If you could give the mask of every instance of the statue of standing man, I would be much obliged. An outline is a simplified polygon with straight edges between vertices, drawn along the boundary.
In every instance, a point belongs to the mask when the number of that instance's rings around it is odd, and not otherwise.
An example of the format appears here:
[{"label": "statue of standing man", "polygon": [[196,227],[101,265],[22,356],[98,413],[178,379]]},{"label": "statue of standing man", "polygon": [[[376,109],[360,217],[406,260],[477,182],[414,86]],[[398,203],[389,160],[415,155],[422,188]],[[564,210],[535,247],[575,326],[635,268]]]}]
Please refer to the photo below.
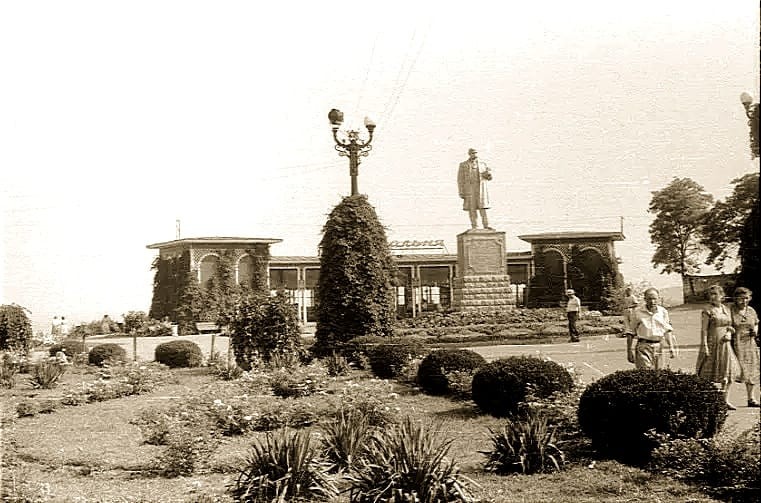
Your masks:
[{"label": "statue of standing man", "polygon": [[460,197],[463,199],[463,210],[469,212],[469,216],[473,230],[477,228],[477,214],[480,213],[482,224],[485,229],[490,229],[487,218],[486,211],[489,207],[489,200],[486,182],[492,179],[491,172],[486,164],[478,160],[477,151],[472,148],[468,150],[469,159],[459,164],[458,177],[458,188]]}]

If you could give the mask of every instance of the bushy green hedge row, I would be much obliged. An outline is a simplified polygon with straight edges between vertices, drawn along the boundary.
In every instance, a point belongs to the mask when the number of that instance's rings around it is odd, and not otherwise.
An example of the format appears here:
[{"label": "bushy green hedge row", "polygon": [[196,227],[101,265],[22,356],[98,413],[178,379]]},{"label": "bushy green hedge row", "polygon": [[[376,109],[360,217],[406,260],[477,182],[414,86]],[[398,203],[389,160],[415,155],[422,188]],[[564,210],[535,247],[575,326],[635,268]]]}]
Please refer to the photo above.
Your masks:
[{"label": "bushy green hedge row", "polygon": [[474,325],[501,325],[505,324],[516,325],[527,325],[557,321],[565,318],[565,310],[558,308],[539,308],[535,309],[522,309],[487,311],[457,311],[440,313],[434,312],[426,313],[414,318],[405,318],[396,321],[395,326],[401,328],[422,328],[445,327],[456,327]]}]

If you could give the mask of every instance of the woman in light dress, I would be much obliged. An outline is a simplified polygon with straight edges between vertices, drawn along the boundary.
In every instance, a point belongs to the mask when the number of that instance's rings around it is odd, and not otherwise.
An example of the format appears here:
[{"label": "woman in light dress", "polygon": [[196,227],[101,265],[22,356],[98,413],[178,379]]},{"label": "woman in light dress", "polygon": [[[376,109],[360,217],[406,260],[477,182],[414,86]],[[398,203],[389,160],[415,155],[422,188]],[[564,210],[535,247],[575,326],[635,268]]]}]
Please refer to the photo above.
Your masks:
[{"label": "woman in light dress", "polygon": [[748,407],[759,407],[759,402],[755,397],[754,388],[759,385],[760,362],[759,357],[759,347],[757,343],[759,319],[755,310],[749,304],[753,293],[747,288],[740,287],[735,290],[734,297],[734,303],[730,309],[732,324],[734,330],[733,341],[733,347],[739,363],[741,372],[737,380],[746,385]]},{"label": "woman in light dress", "polygon": [[709,301],[710,305],[701,312],[701,341],[696,366],[696,374],[716,384],[724,396],[730,411],[737,408],[727,400],[729,386],[741,373],[732,344],[732,337],[735,331],[732,325],[730,309],[723,304],[724,294],[722,287],[714,285],[708,289]]}]

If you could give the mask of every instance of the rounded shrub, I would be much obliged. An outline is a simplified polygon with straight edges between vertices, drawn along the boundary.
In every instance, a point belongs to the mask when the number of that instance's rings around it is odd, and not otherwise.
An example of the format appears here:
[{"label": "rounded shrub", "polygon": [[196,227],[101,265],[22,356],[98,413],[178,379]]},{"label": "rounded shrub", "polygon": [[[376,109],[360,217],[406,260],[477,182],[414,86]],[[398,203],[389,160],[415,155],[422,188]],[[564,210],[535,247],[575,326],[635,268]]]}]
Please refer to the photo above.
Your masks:
[{"label": "rounded shrub", "polygon": [[201,365],[203,358],[200,347],[192,341],[180,340],[159,344],[155,349],[155,361],[171,368],[184,367],[197,367]]},{"label": "rounded shrub", "polygon": [[474,373],[480,367],[486,364],[486,360],[476,352],[464,349],[445,349],[430,353],[423,359],[418,369],[417,377],[418,383],[426,393],[434,395],[444,395],[449,393],[449,381],[446,374],[457,371]]},{"label": "rounded shrub", "polygon": [[121,363],[126,362],[127,358],[126,351],[121,345],[113,343],[105,343],[94,346],[88,353],[88,363],[92,365],[102,366],[105,363]]},{"label": "rounded shrub", "polygon": [[422,344],[418,344],[406,342],[400,342],[398,343],[389,343],[377,345],[369,350],[368,355],[371,369],[374,375],[382,379],[389,379],[399,376],[407,365],[415,358],[421,356],[423,352]]},{"label": "rounded shrub", "polygon": [[524,402],[530,393],[539,398],[545,398],[557,392],[569,392],[573,386],[573,379],[567,370],[559,364],[555,362],[532,357],[519,356],[503,358],[487,364],[480,368],[473,377],[472,386],[472,397],[479,408],[484,412],[497,417],[507,417],[517,411],[520,403]]},{"label": "rounded shrub", "polygon": [[657,434],[667,434],[671,439],[710,438],[718,432],[726,419],[727,410],[725,401],[712,383],[694,374],[681,373],[668,370],[627,370],[613,373],[602,378],[589,385],[581,396],[578,411],[579,424],[584,434],[592,440],[593,445],[599,452],[629,464],[642,465],[648,461],[651,453],[658,445]]},{"label": "rounded shrub", "polygon": [[83,340],[79,338],[68,338],[49,347],[49,355],[55,357],[60,350],[70,359],[79,354],[87,352],[86,346]]}]

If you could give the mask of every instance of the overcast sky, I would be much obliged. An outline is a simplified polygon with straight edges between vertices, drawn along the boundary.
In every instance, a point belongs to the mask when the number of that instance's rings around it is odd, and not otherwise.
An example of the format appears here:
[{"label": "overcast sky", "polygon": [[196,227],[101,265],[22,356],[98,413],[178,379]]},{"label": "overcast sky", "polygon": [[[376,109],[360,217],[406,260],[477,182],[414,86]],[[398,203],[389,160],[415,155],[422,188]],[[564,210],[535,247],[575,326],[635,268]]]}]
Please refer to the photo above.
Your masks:
[{"label": "overcast sky", "polygon": [[442,7],[443,2],[282,2],[102,1],[2,2],[0,6],[0,210],[2,303],[16,302],[31,310],[36,329],[46,328],[53,315],[64,315],[76,323],[150,307],[152,284],[150,243],[175,239],[175,221],[180,218],[182,237],[233,236],[282,238],[271,250],[274,255],[315,254],[326,215],[350,191],[348,160],[335,152],[326,113],[333,107],[343,110],[350,127],[370,115],[378,124],[372,152],[360,165],[359,190],[370,198],[391,239],[443,239],[454,254],[457,235],[469,226],[456,191],[456,167],[474,146],[492,169],[490,222],[507,236],[508,250],[528,250],[517,235],[564,230],[617,231],[623,215],[626,241],[615,244],[626,281],[647,280],[659,286],[680,284],[678,278],[660,275],[652,268],[647,209],[652,191],[663,188],[673,176],[690,176],[716,197],[727,197],[732,179],[759,168],[749,157],[747,120],[738,97],[742,91],[759,94],[759,10],[757,1],[533,2],[460,2],[468,8]]}]

